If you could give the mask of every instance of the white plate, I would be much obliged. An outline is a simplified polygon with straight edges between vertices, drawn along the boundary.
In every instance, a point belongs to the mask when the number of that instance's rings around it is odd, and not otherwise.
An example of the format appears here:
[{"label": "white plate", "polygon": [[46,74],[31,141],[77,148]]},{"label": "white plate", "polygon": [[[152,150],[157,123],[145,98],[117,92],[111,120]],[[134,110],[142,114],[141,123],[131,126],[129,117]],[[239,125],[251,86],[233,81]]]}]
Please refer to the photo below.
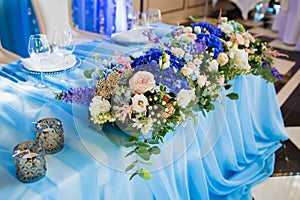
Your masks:
[{"label": "white plate", "polygon": [[143,31],[146,29],[132,29],[132,30],[116,33],[111,36],[111,40],[112,40],[118,43],[123,44],[144,44],[149,43],[147,36],[143,35]]},{"label": "white plate", "polygon": [[[51,54],[48,58],[48,59],[43,61],[43,72],[46,74],[57,74],[62,72],[65,70],[70,70],[74,68],[74,67],[78,67],[81,63],[81,60],[73,54],[66,57],[66,67],[63,61],[63,58],[55,54]],[[38,61],[34,60],[31,58],[24,58],[26,59],[21,59],[19,63],[18,63],[21,70],[25,71],[30,73],[37,74],[41,72],[41,66]]]}]

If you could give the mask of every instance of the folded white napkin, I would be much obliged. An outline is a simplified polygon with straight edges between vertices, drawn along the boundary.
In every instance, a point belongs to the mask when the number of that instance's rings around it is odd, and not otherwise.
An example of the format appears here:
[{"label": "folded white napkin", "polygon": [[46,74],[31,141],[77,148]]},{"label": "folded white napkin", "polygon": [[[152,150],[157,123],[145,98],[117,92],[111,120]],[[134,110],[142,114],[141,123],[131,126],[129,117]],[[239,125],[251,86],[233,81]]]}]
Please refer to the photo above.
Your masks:
[{"label": "folded white napkin", "polygon": [[136,44],[143,43],[147,43],[149,42],[147,36],[143,35],[143,31],[146,29],[142,29],[142,28],[140,29],[134,29],[127,31],[116,33],[111,36],[111,39],[116,42],[119,43]]},{"label": "folded white napkin", "polygon": [[[70,68],[75,65],[76,61],[76,59],[75,55],[69,54],[71,55],[66,56],[65,60],[66,62],[66,67],[63,61],[63,58],[53,53],[49,55],[49,56],[47,59],[42,61],[43,71],[46,72],[53,72],[62,70]],[[31,58],[23,58],[25,59],[21,59],[23,66],[27,69],[31,71],[41,71],[41,67],[40,63],[36,60],[34,60]]]}]

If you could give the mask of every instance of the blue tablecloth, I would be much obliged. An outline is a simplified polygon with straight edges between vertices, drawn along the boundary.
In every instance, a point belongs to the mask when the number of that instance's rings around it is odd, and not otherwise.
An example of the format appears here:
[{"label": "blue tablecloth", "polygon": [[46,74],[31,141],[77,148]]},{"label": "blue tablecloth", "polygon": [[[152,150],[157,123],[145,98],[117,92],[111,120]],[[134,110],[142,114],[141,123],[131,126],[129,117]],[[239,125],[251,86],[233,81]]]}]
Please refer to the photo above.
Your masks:
[{"label": "blue tablecloth", "polygon": [[[233,81],[234,86],[233,90],[241,96],[236,102],[223,97],[216,105],[216,109],[204,117],[200,114],[197,125],[187,121],[186,126],[177,128],[176,132],[170,133],[166,139],[166,143],[162,145],[162,154],[153,157],[154,166],[150,169],[153,175],[153,179],[149,181],[138,178],[129,181],[129,174],[124,172],[125,166],[131,161],[124,158],[126,150],[115,145],[102,134],[90,128],[87,113],[87,107],[67,104],[54,99],[54,93],[68,87],[57,83],[66,75],[46,75],[46,82],[52,86],[47,89],[37,89],[33,87],[34,82],[39,81],[39,76],[30,74],[20,70],[16,61],[8,66],[28,80],[25,84],[21,82],[17,84],[0,77],[0,93],[1,97],[0,106],[0,199],[146,199],[251,199],[251,187],[267,178],[272,173],[274,165],[274,153],[281,145],[280,140],[287,139],[280,110],[277,103],[275,90],[273,85],[258,77],[252,75],[240,77]],[[56,154],[46,156],[47,164],[47,174],[42,180],[29,184],[20,183],[15,175],[15,170],[12,155],[12,150],[15,145],[26,140],[35,139],[34,122],[46,117],[55,117],[62,120],[65,131],[65,146],[63,150]],[[82,58],[91,55],[90,50],[105,55],[112,55],[114,50],[124,53],[132,53],[142,46],[123,46],[113,43],[108,40],[99,40],[77,46],[75,53]],[[83,70],[93,66],[88,61],[82,60],[82,66],[66,74],[74,86],[91,84],[82,75]],[[166,31],[166,27],[157,29],[162,36]]]}]

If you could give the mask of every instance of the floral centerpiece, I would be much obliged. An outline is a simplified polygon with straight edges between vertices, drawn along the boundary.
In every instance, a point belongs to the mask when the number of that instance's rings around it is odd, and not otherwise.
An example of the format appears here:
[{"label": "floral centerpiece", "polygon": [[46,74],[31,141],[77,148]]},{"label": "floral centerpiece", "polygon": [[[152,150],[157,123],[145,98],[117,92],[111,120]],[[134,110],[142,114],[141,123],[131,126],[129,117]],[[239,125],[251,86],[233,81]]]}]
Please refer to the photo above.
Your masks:
[{"label": "floral centerpiece", "polygon": [[[277,70],[272,67],[273,57],[280,54],[267,48],[266,44],[257,39],[247,32],[241,24],[219,18],[217,27],[204,22],[195,24],[190,27],[180,26],[172,32],[168,41],[162,44],[159,38],[148,37],[151,41],[160,43],[159,48],[152,48],[145,52],[127,57],[117,54],[110,60],[104,60],[99,68],[84,72],[87,77],[96,76],[98,80],[96,86],[92,88],[71,88],[56,95],[57,99],[70,103],[79,103],[88,105],[90,119],[93,123],[102,127],[111,126],[128,136],[122,145],[131,149],[126,156],[137,155],[137,159],[126,168],[126,172],[136,169],[132,174],[130,179],[137,175],[145,179],[151,179],[152,175],[145,167],[139,167],[143,165],[152,165],[150,159],[152,155],[160,153],[160,144],[168,132],[173,131],[187,120],[197,119],[199,111],[204,114],[214,109],[214,102],[220,99],[222,89],[229,89],[232,85],[230,81],[238,76],[250,74],[259,75],[271,83],[281,78]],[[226,95],[231,99],[238,99],[238,94],[230,93]]]}]

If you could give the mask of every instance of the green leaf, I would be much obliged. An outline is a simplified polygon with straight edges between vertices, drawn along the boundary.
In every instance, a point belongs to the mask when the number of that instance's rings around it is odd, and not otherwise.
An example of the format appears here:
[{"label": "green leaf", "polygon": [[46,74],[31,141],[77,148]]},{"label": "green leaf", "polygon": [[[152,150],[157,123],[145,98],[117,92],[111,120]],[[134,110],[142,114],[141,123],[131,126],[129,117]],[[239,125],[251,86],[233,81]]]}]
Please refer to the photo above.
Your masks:
[{"label": "green leaf", "polygon": [[142,147],[140,147],[136,149],[135,152],[135,153],[143,159],[147,161],[149,160],[151,155],[147,149],[148,148]]},{"label": "green leaf", "polygon": [[90,69],[92,70],[85,70],[84,72],[84,76],[87,78],[92,78],[92,76],[91,76],[94,71],[94,69]]},{"label": "green leaf", "polygon": [[138,162],[138,160],[135,161],[128,166],[126,167],[125,172],[127,172],[134,168]]},{"label": "green leaf", "polygon": [[160,154],[161,151],[159,147],[155,146],[152,147],[147,150],[151,153],[149,154]]},{"label": "green leaf", "polygon": [[237,100],[239,98],[238,94],[234,93],[230,93],[230,94],[225,95],[232,100]]},{"label": "green leaf", "polygon": [[129,141],[131,142],[127,142],[122,145],[125,147],[131,147],[135,145],[136,143],[136,141]]},{"label": "green leaf", "polygon": [[141,147],[150,147],[150,145],[142,141],[136,141],[136,146]]},{"label": "green leaf", "polygon": [[138,175],[143,178],[147,180],[148,180],[152,179],[152,175],[146,168],[142,168],[138,171]]},{"label": "green leaf", "polygon": [[227,90],[229,89],[234,85],[232,84],[227,84],[223,87]]}]

